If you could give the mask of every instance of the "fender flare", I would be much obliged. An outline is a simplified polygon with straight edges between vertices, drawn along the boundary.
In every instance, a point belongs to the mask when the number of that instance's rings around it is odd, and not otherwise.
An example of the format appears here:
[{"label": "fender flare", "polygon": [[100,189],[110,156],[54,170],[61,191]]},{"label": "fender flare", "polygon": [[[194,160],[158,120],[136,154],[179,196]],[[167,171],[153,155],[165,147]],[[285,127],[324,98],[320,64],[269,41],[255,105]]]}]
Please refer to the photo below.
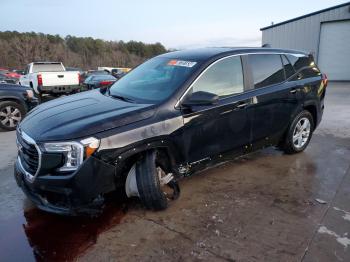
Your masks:
[{"label": "fender flare", "polygon": [[315,123],[314,123],[316,127],[319,122],[319,109],[318,104],[314,101],[305,101],[303,105],[303,109],[306,109],[308,107],[313,107],[315,109],[314,112],[310,112],[313,116],[315,119],[314,118]]},{"label": "fender flare", "polygon": [[19,97],[15,96],[1,96],[0,101],[0,102],[13,101],[18,102],[16,103],[20,104],[27,112],[28,110],[26,103]]},{"label": "fender flare", "polygon": [[149,141],[144,141],[140,144],[133,146],[128,147],[128,149],[124,151],[120,154],[118,156],[118,160],[122,161],[136,154],[139,154],[146,151],[154,149],[162,149],[166,151],[172,166],[178,165],[179,163],[184,162],[184,156],[179,152],[180,150],[171,142],[167,140],[165,140],[159,139],[161,140]]}]

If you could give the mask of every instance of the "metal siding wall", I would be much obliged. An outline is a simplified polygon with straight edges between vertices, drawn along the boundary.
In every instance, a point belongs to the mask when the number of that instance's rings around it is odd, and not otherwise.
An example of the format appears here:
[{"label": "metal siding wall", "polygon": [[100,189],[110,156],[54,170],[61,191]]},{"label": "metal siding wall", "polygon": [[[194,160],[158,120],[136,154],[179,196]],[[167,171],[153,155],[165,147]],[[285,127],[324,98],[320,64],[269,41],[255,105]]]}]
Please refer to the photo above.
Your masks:
[{"label": "metal siding wall", "polygon": [[288,23],[278,26],[267,29],[262,31],[262,44],[270,44],[271,47],[282,48],[295,49],[313,53],[316,60],[318,56],[319,40],[321,26],[321,22],[337,20],[350,19],[349,6],[346,6],[335,9],[311,16]]}]

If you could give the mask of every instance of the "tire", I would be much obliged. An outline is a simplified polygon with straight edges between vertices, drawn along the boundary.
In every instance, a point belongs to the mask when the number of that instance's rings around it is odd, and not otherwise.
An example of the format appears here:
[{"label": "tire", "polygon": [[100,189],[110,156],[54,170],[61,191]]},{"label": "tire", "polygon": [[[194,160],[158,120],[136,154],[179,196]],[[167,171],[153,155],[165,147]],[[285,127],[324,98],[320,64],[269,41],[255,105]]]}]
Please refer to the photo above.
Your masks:
[{"label": "tire", "polygon": [[16,102],[10,101],[3,101],[5,102],[0,102],[0,128],[1,128],[8,131],[12,131],[16,129],[18,125],[24,117],[26,113],[26,111],[24,107],[20,104]]},{"label": "tire", "polygon": [[[157,151],[147,151],[143,156],[136,164],[136,181],[140,199],[142,203],[147,209],[158,210],[163,210],[167,208],[170,201],[176,199],[178,196],[180,191],[177,182],[172,179],[169,183],[161,187],[160,179],[158,174],[160,166],[157,162]],[[162,187],[168,187],[172,189],[173,195],[167,194],[163,191]]]},{"label": "tire", "polygon": [[294,154],[299,153],[305,150],[309,143],[311,139],[314,129],[314,121],[313,117],[309,111],[303,110],[293,119],[288,129],[285,137],[281,144],[281,149],[287,154]]}]

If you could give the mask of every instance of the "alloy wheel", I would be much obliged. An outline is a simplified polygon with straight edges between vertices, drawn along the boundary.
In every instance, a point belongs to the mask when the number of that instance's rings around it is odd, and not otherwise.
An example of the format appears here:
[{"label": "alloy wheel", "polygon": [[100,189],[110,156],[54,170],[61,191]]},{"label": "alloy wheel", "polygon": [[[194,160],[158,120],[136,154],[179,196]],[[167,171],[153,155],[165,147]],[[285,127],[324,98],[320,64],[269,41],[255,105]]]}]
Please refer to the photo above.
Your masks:
[{"label": "alloy wheel", "polygon": [[293,143],[296,149],[300,149],[307,143],[310,136],[311,128],[311,124],[308,118],[304,117],[300,119],[295,127],[293,134]]},{"label": "alloy wheel", "polygon": [[157,171],[160,184],[160,188],[163,193],[168,200],[172,200],[177,198],[178,193],[178,189],[175,185],[173,181],[174,177],[172,173],[170,173],[166,174],[166,173],[161,167],[157,167],[156,169]]},{"label": "alloy wheel", "polygon": [[22,117],[20,110],[18,108],[9,105],[1,109],[0,114],[0,121],[2,124],[3,125],[10,128],[16,127],[20,121],[21,121]]}]

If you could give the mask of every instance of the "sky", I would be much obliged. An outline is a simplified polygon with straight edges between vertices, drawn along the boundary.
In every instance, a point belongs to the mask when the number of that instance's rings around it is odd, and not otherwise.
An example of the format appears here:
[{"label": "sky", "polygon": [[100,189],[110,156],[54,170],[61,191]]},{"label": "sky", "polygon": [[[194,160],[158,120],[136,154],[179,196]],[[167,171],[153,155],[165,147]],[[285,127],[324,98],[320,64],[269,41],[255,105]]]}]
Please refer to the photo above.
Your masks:
[{"label": "sky", "polygon": [[98,38],[106,40],[121,40],[125,41],[134,40],[149,43],[160,42],[168,48],[182,49],[215,46],[261,46],[261,35],[260,28],[289,19],[346,2],[334,0],[312,0],[275,1],[269,0],[259,1],[247,0],[243,1],[225,0],[126,0],[122,1],[112,0],[8,0],[0,0],[0,31],[15,30],[21,32],[28,32],[32,31],[52,34],[81,36]]}]

